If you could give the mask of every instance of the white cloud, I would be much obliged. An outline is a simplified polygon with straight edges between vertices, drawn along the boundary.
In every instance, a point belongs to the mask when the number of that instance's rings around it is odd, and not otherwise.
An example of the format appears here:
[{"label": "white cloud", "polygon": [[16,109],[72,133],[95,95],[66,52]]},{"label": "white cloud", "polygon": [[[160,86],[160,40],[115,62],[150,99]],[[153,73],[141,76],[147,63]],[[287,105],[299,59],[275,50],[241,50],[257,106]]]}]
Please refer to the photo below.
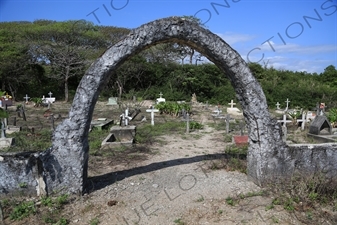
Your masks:
[{"label": "white cloud", "polygon": [[246,34],[242,34],[231,32],[226,32],[222,34],[216,34],[221,37],[224,41],[230,45],[234,45],[234,44],[242,42],[246,42],[254,39],[254,36],[252,35]]},{"label": "white cloud", "polygon": [[260,50],[269,51],[280,53],[286,53],[307,54],[314,54],[332,52],[336,52],[337,50],[337,46],[335,45],[310,45],[308,46],[295,44],[293,43],[287,43],[286,45],[280,44],[275,44],[274,42],[270,41],[269,43],[265,43],[259,47],[262,49]]}]

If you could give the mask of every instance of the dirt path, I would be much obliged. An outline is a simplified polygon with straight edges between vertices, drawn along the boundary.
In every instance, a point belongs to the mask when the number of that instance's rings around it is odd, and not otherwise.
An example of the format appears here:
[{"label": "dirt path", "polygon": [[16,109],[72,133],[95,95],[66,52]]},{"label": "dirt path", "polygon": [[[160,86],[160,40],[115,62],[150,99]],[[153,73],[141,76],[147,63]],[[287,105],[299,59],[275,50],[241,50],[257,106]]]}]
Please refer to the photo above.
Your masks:
[{"label": "dirt path", "polygon": [[[270,210],[266,210],[267,206],[271,204],[273,198],[261,196],[261,189],[253,183],[247,180],[246,174],[235,172],[228,172],[224,170],[210,170],[210,162],[216,159],[219,154],[224,153],[223,132],[214,131],[207,126],[202,132],[193,134],[161,137],[165,143],[152,146],[152,151],[156,153],[144,161],[132,164],[116,165],[109,167],[109,164],[101,165],[109,177],[111,184],[106,184],[99,188],[71,206],[74,210],[74,214],[70,224],[87,224],[95,218],[102,224],[110,225],[131,224],[147,225],[196,224],[301,224],[294,215],[289,213],[280,206]],[[240,196],[250,196],[230,205],[230,197]],[[108,176],[104,176],[103,183]]]}]

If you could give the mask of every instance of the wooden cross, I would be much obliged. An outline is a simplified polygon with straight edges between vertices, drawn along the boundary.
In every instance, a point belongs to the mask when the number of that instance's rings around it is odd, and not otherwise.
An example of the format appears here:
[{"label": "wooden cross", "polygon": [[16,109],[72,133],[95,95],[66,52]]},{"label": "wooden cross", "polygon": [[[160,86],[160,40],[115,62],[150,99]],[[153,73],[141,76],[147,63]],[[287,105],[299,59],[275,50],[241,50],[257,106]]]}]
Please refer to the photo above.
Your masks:
[{"label": "wooden cross", "polygon": [[234,100],[231,100],[231,103],[227,103],[231,106],[232,109],[234,105],[235,105],[237,104],[232,101]]}]

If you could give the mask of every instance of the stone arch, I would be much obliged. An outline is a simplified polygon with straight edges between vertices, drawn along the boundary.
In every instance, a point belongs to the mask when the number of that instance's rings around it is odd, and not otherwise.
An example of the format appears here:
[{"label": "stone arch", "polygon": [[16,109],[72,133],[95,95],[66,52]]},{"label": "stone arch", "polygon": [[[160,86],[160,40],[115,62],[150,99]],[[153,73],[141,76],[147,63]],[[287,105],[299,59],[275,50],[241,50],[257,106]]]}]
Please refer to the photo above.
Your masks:
[{"label": "stone arch", "polygon": [[89,149],[88,140],[88,133],[94,108],[100,92],[110,75],[126,60],[137,53],[149,47],[160,43],[173,41],[187,45],[197,50],[218,66],[229,78],[235,90],[237,98],[241,104],[246,123],[248,124],[249,140],[248,167],[248,176],[256,183],[260,185],[266,180],[269,171],[284,170],[282,166],[278,165],[277,161],[270,161],[270,157],[285,158],[282,154],[286,147],[281,138],[281,130],[277,123],[269,117],[268,106],[262,88],[249,69],[246,63],[234,49],[218,36],[208,30],[201,27],[196,23],[187,19],[179,17],[169,17],[145,24],[131,31],[129,35],[108,49],[104,54],[91,65],[84,75],[77,89],[69,114],[69,118],[63,121],[55,130],[53,136],[53,146],[42,155],[45,172],[45,179],[48,192],[54,191],[83,192],[87,176],[87,169]]}]

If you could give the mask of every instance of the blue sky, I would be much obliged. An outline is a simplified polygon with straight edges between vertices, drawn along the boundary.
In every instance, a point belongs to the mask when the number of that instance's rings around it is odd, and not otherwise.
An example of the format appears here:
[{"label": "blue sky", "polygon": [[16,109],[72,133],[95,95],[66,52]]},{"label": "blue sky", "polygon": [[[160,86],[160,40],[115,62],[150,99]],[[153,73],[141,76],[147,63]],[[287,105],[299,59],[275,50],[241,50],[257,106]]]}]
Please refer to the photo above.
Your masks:
[{"label": "blue sky", "polygon": [[242,55],[246,61],[257,62],[263,65],[272,66],[279,69],[322,73],[328,65],[334,65],[337,69],[337,0],[210,0],[199,0],[195,1],[189,0],[170,1],[166,0],[105,0],[101,1],[77,0],[68,1],[64,0],[43,0],[38,1],[30,0],[0,0],[0,22],[7,21],[33,21],[39,19],[45,19],[58,21],[84,19],[92,22],[97,25],[106,25],[130,28],[134,28],[156,19],[171,16],[193,15],[201,19],[207,28],[221,37]]}]

